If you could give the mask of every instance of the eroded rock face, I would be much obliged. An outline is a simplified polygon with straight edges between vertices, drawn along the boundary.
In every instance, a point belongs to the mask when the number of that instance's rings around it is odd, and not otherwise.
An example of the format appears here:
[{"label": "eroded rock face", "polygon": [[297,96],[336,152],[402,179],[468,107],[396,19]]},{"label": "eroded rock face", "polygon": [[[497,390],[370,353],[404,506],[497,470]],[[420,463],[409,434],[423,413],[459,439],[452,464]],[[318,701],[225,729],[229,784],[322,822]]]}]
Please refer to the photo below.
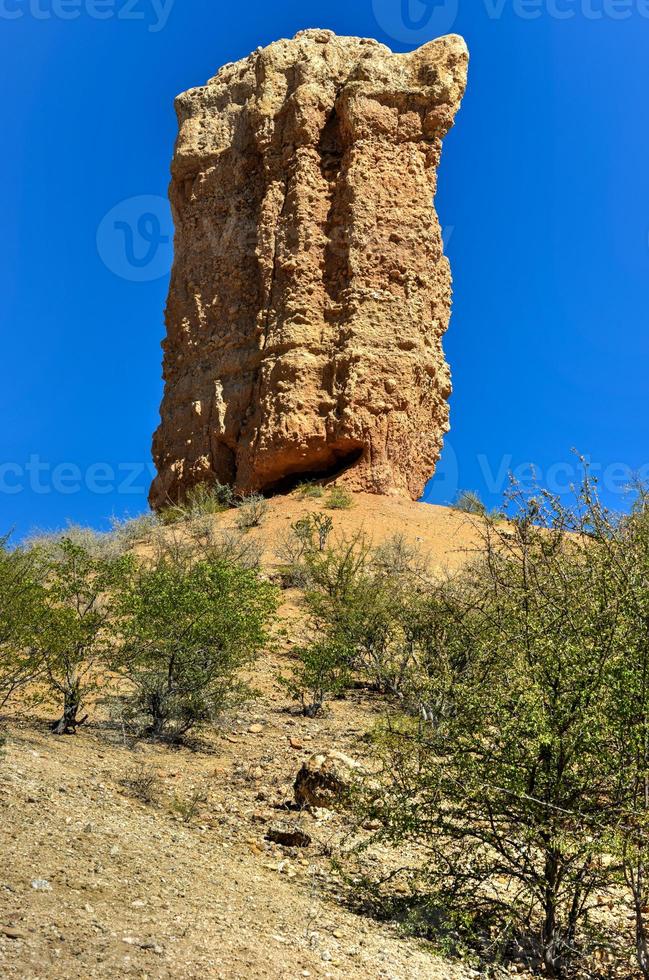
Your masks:
[{"label": "eroded rock face", "polygon": [[180,129],[172,169],[171,201],[176,225],[176,253],[166,314],[167,337],[164,343],[165,393],[153,451],[159,474],[150,493],[154,507],[179,499],[194,484],[215,478],[242,491],[283,489],[301,477],[336,474],[352,489],[419,497],[434,470],[448,426],[449,371],[441,347],[451,308],[451,276],[433,203],[442,139],[451,127],[465,89],[468,57],[463,39],[449,35],[408,54],[395,54],[374,40],[339,37],[328,31],[311,30],[261,49],[239,63],[227,65],[206,86],[186,92],[176,100]]}]

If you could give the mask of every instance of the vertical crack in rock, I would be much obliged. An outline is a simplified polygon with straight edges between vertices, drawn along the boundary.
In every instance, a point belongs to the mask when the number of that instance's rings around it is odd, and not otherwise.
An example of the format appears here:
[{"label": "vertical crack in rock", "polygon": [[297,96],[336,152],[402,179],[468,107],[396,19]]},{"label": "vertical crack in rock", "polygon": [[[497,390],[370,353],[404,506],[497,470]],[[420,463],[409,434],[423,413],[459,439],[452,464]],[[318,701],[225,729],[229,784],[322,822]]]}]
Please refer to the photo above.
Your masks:
[{"label": "vertical crack in rock", "polygon": [[158,474],[149,495],[154,508],[182,498],[193,484],[216,479],[242,490],[277,491],[306,476],[336,475],[352,489],[419,497],[436,464],[448,425],[449,371],[441,348],[451,309],[451,277],[433,201],[443,138],[451,127],[465,90],[468,56],[463,40],[455,36],[440,38],[411,53],[395,54],[374,40],[338,37],[329,31],[309,30],[260,50],[241,62],[224,66],[211,81],[178,97],[179,134],[173,161],[170,195],[176,228],[176,252],[166,313],[167,335],[163,345],[165,391],[153,451]]},{"label": "vertical crack in rock", "polygon": [[[259,363],[252,389],[252,403],[249,410],[254,412],[254,403],[261,403],[261,376],[263,361],[263,354],[268,346],[271,316],[273,309],[273,302],[278,270],[279,230],[284,220],[288,200],[289,188],[289,179],[287,175],[284,182],[282,203],[279,212],[278,227],[275,231],[270,279],[266,306],[263,316],[263,333]],[[253,453],[258,445],[261,435],[261,429],[258,425],[255,430]]]}]

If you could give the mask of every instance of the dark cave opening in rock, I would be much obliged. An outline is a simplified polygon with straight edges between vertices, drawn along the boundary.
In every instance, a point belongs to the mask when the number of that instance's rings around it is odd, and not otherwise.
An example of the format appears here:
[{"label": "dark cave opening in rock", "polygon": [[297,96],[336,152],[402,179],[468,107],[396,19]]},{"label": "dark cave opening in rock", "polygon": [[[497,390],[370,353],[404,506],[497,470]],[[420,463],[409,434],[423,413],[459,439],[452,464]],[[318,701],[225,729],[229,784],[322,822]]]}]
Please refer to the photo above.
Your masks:
[{"label": "dark cave opening in rock", "polygon": [[362,443],[356,443],[351,446],[347,445],[345,449],[338,449],[332,446],[320,465],[308,464],[302,469],[296,469],[281,478],[260,487],[260,492],[266,496],[270,496],[289,493],[301,484],[311,482],[329,482],[333,481],[354,466],[363,456],[367,447]]}]

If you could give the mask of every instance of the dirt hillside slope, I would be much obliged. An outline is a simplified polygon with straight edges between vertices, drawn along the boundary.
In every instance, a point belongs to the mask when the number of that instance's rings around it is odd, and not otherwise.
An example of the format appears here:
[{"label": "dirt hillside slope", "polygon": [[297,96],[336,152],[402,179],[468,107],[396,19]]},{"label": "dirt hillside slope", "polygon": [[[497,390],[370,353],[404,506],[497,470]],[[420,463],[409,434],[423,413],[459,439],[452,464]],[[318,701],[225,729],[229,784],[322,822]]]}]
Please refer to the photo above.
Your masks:
[{"label": "dirt hillside slope", "polygon": [[[327,810],[316,816],[280,809],[292,796],[292,784],[302,761],[318,750],[339,749],[362,761],[367,749],[363,737],[383,710],[379,699],[361,691],[335,703],[325,717],[313,720],[300,717],[275,678],[283,665],[270,655],[260,662],[255,680],[261,696],[190,749],[129,742],[118,729],[107,725],[99,709],[76,737],[56,738],[47,733],[47,712],[17,714],[3,720],[9,739],[0,774],[0,976],[10,978],[65,978],[134,976],[144,978],[375,978],[467,978],[472,972],[435,958],[425,946],[368,917],[353,914],[339,901],[344,887],[329,858],[343,830],[341,819]],[[337,534],[364,530],[376,543],[395,532],[419,543],[439,567],[458,564],[473,537],[465,518],[451,510],[357,494],[352,510],[332,512]],[[273,500],[264,526],[249,533],[263,539],[268,564],[272,564],[273,542],[301,513],[322,508],[322,501],[305,501],[294,495]],[[298,824],[313,840],[308,848],[285,848],[265,839],[270,827]],[[143,801],[142,775],[155,776],[150,802]],[[234,517],[229,513],[213,519],[227,525]]]}]

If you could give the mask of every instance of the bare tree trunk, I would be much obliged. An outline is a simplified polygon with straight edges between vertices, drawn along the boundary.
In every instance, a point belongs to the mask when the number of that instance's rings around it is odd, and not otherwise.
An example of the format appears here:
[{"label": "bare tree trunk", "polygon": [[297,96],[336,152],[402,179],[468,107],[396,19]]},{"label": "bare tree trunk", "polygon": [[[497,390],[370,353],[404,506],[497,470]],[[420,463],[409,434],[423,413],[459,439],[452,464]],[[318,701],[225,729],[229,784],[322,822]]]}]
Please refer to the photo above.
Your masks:
[{"label": "bare tree trunk", "polygon": [[627,866],[626,873],[626,879],[633,899],[635,919],[635,942],[637,963],[643,977],[649,978],[649,935],[645,922],[646,887],[645,882],[645,868],[642,860],[638,859],[635,869]]},{"label": "bare tree trunk", "polygon": [[644,921],[643,911],[640,907],[636,907],[636,952],[638,965],[644,978],[649,978],[649,938]]},{"label": "bare tree trunk", "polygon": [[148,709],[151,719],[151,723],[146,730],[146,734],[156,739],[162,738],[165,733],[166,725],[168,716],[165,705],[165,697],[158,692],[153,692],[150,696],[148,702]]},{"label": "bare tree trunk", "polygon": [[56,735],[71,734],[76,734],[76,729],[87,721],[87,715],[80,719],[77,717],[81,706],[81,696],[78,684],[74,684],[64,690],[64,707],[63,714],[60,719],[52,724],[51,729],[52,733]]},{"label": "bare tree trunk", "polygon": [[[627,873],[627,880],[631,888],[634,906],[636,933],[636,957],[639,968],[644,978],[649,978],[649,941],[644,914],[647,902],[647,890],[645,862],[640,854],[637,859],[635,869],[631,868]],[[647,650],[643,649],[644,656],[641,695],[641,700],[643,735],[639,765],[642,773],[641,790],[641,805],[645,815],[649,811],[649,779],[647,775],[649,760],[649,733],[647,721],[647,688],[649,684]],[[645,618],[645,630],[649,627],[649,623]]]},{"label": "bare tree trunk", "polygon": [[542,947],[543,961],[547,975],[558,980],[562,980],[564,975],[562,964],[560,929],[557,919],[558,858],[554,852],[547,852],[545,862],[545,889],[544,918],[542,934]]}]

